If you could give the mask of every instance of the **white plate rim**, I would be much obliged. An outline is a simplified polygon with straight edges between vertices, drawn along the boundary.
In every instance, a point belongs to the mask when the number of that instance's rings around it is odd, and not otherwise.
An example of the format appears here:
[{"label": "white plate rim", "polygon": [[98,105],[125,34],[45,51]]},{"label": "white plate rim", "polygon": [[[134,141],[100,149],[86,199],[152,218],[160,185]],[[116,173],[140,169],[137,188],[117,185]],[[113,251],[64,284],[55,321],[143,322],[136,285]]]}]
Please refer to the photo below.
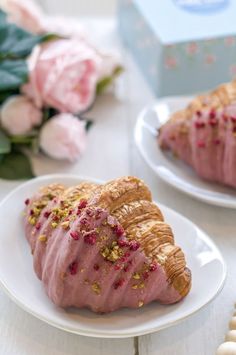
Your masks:
[{"label": "white plate rim", "polygon": [[[169,322],[161,326],[150,328],[145,331],[134,331],[127,334],[121,334],[113,333],[106,334],[93,331],[86,331],[78,329],[76,330],[69,327],[65,327],[53,321],[42,316],[39,312],[35,312],[21,301],[18,298],[7,286],[0,278],[0,286],[2,289],[13,302],[29,314],[42,321],[58,329],[71,333],[88,337],[105,338],[128,338],[153,333],[173,326],[187,319],[205,307],[217,297],[223,288],[227,277],[227,266],[220,251],[211,238],[190,220],[176,211],[158,202],[158,206],[163,207],[188,222],[194,228],[202,232],[201,235],[201,239],[210,246],[217,253],[222,265],[222,276],[217,290],[206,302],[197,308],[195,310],[180,318]],[[34,178],[26,182],[21,184],[10,192],[6,197],[1,200],[0,207],[18,191],[35,182],[51,179],[72,179],[85,180],[97,183],[102,183],[102,180],[71,174],[50,174]]]},{"label": "white plate rim", "polygon": [[[189,190],[183,187],[181,183],[179,184],[174,183],[171,179],[165,179],[164,177],[153,163],[145,151],[143,147],[140,139],[141,129],[145,122],[144,119],[145,115],[153,106],[158,105],[159,101],[160,103],[167,102],[172,100],[176,101],[180,98],[176,97],[167,97],[160,100],[153,104],[147,106],[143,109],[141,111],[138,115],[134,130],[134,140],[139,152],[144,160],[151,169],[166,183],[173,187],[179,191],[183,192],[187,195],[191,197],[206,203],[213,205],[227,208],[236,209],[236,201],[229,201],[226,199],[218,198],[215,196],[207,196],[200,192],[200,193],[191,189],[191,184],[187,184],[190,188]],[[191,97],[181,97],[182,100],[187,100]],[[183,179],[179,179],[180,182]]]}]

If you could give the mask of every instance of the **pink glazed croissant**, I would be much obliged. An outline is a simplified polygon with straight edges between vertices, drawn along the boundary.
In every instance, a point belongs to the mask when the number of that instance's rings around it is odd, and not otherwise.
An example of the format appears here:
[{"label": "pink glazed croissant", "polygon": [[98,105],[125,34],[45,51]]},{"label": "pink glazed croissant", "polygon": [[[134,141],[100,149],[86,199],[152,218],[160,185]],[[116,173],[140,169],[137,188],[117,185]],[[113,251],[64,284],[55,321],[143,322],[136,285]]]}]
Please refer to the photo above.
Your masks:
[{"label": "pink glazed croissant", "polygon": [[152,201],[150,191],[142,181],[134,177],[125,177],[114,180],[102,185],[98,185],[86,182],[74,187],[67,188],[58,184],[50,185],[43,188],[32,197],[25,201],[26,207],[24,220],[26,236],[32,251],[35,271],[38,277],[42,282],[50,299],[57,305],[63,307],[73,306],[78,307],[86,307],[96,312],[110,312],[123,307],[137,308],[153,301],[159,301],[166,304],[177,302],[187,295],[191,286],[191,274],[186,265],[184,254],[181,249],[174,244],[174,239],[170,226],[165,223],[161,211]]},{"label": "pink glazed croissant", "polygon": [[208,94],[196,97],[185,109],[177,112],[172,115],[167,123],[161,127],[158,138],[160,146],[164,149],[169,149],[175,153],[175,155],[193,167],[199,176],[207,180],[224,184],[236,188],[236,81],[219,86],[217,89]]}]

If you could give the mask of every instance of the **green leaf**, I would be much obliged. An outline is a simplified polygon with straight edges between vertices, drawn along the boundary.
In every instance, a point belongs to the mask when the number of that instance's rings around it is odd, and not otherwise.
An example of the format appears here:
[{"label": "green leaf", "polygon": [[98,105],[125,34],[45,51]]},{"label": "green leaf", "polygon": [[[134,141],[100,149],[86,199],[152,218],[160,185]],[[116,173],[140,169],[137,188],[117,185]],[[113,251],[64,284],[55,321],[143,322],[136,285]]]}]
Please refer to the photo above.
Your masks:
[{"label": "green leaf", "polygon": [[35,45],[39,43],[59,38],[58,36],[53,34],[35,35],[26,31],[23,29],[7,21],[6,14],[0,10],[0,93],[3,92],[3,98],[0,97],[0,102],[3,102],[4,97],[8,97],[8,91],[18,89],[21,85],[27,81],[28,73],[26,58],[32,51]]},{"label": "green leaf", "polygon": [[92,126],[94,122],[91,120],[86,120],[85,127],[86,131],[89,131]]},{"label": "green leaf", "polygon": [[17,180],[30,178],[34,177],[31,166],[30,162],[27,156],[21,152],[12,152],[12,153],[4,155],[1,161],[0,162],[0,178],[11,180]]},{"label": "green leaf", "polygon": [[46,33],[48,34],[44,34],[41,39],[41,42],[45,42],[59,39],[66,38],[53,33]]},{"label": "green leaf", "polygon": [[[1,91],[0,92],[0,105],[10,96],[19,94],[19,90],[17,89],[9,89],[11,90]],[[1,84],[1,79],[0,82]]]},{"label": "green leaf", "polygon": [[0,154],[5,154],[10,152],[11,150],[11,144],[9,139],[1,130],[0,132]]},{"label": "green leaf", "polygon": [[45,122],[51,118],[52,117],[58,114],[60,112],[55,109],[50,107],[46,107],[48,108],[43,108],[43,122]]},{"label": "green leaf", "polygon": [[39,141],[39,137],[35,137],[32,141],[31,143],[31,147],[32,151],[34,154],[38,154],[40,151]]},{"label": "green leaf", "polygon": [[23,60],[16,60],[12,61],[10,60],[6,60],[4,61],[0,61],[0,91],[2,91],[16,89],[21,85],[27,81],[28,69],[25,61]]},{"label": "green leaf", "polygon": [[24,58],[31,53],[32,49],[38,43],[44,41],[45,35],[35,35],[26,31],[12,23],[8,23],[5,13],[0,10],[0,59],[11,59]]},{"label": "green leaf", "polygon": [[115,79],[117,77],[124,71],[123,67],[119,66],[117,66],[114,70],[111,76],[105,77],[98,82],[97,85],[96,92],[98,95],[105,91],[105,88],[106,90],[108,86],[110,86]]},{"label": "green leaf", "polygon": [[26,135],[28,136],[21,135],[23,136],[17,135],[19,136],[13,136],[9,137],[10,141],[12,142],[10,143],[17,144],[22,144],[24,145],[31,144],[33,139],[34,139],[34,136],[32,136]]}]

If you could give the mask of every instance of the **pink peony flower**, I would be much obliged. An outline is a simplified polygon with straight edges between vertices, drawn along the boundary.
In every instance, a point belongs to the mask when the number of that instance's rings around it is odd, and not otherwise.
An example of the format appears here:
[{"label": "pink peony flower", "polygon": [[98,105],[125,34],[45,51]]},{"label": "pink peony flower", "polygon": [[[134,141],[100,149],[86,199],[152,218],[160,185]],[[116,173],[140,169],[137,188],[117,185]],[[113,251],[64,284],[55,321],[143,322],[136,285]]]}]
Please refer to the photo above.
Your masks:
[{"label": "pink peony flower", "polygon": [[9,134],[14,135],[23,135],[28,133],[33,127],[41,124],[42,120],[42,113],[34,104],[30,99],[22,95],[18,95],[16,96],[12,96],[7,99],[4,103],[1,109],[0,117],[0,121],[1,125]]},{"label": "pink peony flower", "polygon": [[77,113],[85,110],[92,104],[95,94],[99,63],[101,59],[97,56],[95,52],[84,43],[76,39],[58,39],[60,40],[51,41],[35,47],[28,60],[29,72],[29,82],[22,87],[22,92],[32,98],[38,107],[49,106],[63,112]]},{"label": "pink peony flower", "polygon": [[53,158],[60,159],[67,159],[73,162],[77,160],[81,156],[84,151],[86,147],[86,135],[84,123],[74,116],[70,114],[66,113],[62,113],[55,116],[45,123],[41,130],[40,135],[40,147],[45,153]]},{"label": "pink peony flower", "polygon": [[36,3],[30,0],[2,0],[1,5],[4,11],[8,13],[8,18],[10,22],[12,22],[30,32],[35,33],[40,33],[44,32],[44,17],[40,7],[38,7]]}]

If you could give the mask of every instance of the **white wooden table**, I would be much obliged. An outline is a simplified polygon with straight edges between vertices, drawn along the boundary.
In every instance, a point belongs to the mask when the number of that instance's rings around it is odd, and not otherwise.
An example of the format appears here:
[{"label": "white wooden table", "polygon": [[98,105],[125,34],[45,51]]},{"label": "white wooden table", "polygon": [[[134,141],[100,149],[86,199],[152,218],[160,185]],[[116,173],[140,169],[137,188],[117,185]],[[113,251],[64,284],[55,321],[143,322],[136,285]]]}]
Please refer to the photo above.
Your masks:
[{"label": "white wooden table", "polygon": [[[154,198],[183,214],[197,224],[209,234],[218,245],[222,252],[228,265],[228,277],[224,289],[216,300],[192,317],[173,327],[156,333],[136,338],[123,339],[101,339],[89,338],[70,334],[56,329],[29,315],[18,307],[0,290],[0,355],[119,355],[213,355],[218,345],[223,339],[236,297],[236,211],[207,205],[192,199],[168,186],[157,178],[141,159],[135,147],[133,139],[133,129],[138,112],[145,105],[153,101],[154,97],[128,54],[124,53],[127,71],[119,81],[116,87],[116,97],[108,94],[99,98],[93,110],[89,114],[96,122],[89,134],[89,146],[87,152],[79,163],[75,165],[60,163],[47,159],[34,159],[34,164],[37,174],[44,174],[58,172],[74,173],[107,180],[119,176],[130,174],[135,175],[145,180],[152,190]],[[11,183],[0,180],[0,200],[19,183]],[[112,34],[112,23],[101,21],[100,28],[106,33],[110,33],[110,39],[114,44],[114,38]]]}]

